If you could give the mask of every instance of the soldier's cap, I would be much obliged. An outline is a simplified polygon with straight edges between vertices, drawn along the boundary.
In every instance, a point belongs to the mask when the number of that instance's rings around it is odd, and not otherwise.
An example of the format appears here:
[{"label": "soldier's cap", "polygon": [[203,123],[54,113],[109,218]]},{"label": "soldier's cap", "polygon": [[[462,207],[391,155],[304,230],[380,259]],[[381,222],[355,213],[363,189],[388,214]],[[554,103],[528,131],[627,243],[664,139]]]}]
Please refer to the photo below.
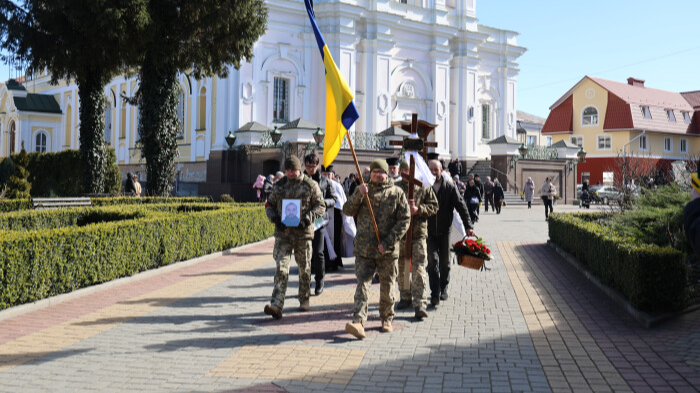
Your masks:
[{"label": "soldier's cap", "polygon": [[439,154],[437,153],[427,153],[427,156],[428,160],[438,160],[439,158]]},{"label": "soldier's cap", "polygon": [[290,156],[292,157],[289,157],[285,160],[284,165],[285,170],[291,169],[292,170],[301,170],[301,163],[298,157],[294,156]]},{"label": "soldier's cap", "polygon": [[376,169],[381,169],[386,173],[388,173],[388,165],[386,161],[381,159],[376,159],[371,163],[370,167],[370,171],[372,171]]},{"label": "soldier's cap", "polygon": [[329,165],[328,167],[322,166],[321,171],[322,172],[328,172],[335,173],[333,165]]},{"label": "soldier's cap", "polygon": [[400,169],[410,169],[408,162],[404,161],[406,160],[401,160],[400,165]]},{"label": "soldier's cap", "polygon": [[390,157],[386,159],[387,164],[390,166],[398,166],[399,164],[399,158],[397,157]]}]

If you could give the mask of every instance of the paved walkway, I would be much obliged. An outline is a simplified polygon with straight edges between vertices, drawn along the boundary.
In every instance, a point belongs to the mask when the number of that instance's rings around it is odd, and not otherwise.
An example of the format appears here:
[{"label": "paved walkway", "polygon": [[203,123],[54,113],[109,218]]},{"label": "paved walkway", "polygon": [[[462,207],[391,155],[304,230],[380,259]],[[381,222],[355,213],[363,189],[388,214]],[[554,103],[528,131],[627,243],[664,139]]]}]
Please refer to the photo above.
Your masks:
[{"label": "paved walkway", "polygon": [[[700,386],[700,312],[692,313],[647,331],[546,246],[547,228],[541,206],[528,210],[524,207],[505,207],[502,214],[484,213],[476,231],[491,245],[495,256],[489,271],[479,272],[453,266],[449,297],[422,322],[415,322],[412,312],[398,311],[393,334],[380,333],[377,308],[378,286],[373,286],[367,338],[359,342],[344,332],[344,324],[350,320],[355,281],[352,260],[345,260],[346,268],[329,276],[324,294],[311,298],[312,312],[298,313],[296,267],[292,272],[284,318],[276,322],[261,312],[271,293],[274,270],[271,241],[249,246],[202,262],[143,276],[46,307],[22,307],[0,313],[0,392],[65,391],[256,391],[260,392],[355,391],[452,391],[456,392],[561,391],[697,391]],[[556,210],[573,210],[577,208],[557,206]]]}]

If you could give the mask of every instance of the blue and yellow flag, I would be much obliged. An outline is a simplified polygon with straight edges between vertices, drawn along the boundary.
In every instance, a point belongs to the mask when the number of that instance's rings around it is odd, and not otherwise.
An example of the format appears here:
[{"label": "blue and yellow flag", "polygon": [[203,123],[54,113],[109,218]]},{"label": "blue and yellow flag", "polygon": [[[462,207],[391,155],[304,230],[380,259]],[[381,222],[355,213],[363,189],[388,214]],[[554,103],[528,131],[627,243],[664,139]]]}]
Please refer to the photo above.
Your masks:
[{"label": "blue and yellow flag", "polygon": [[353,101],[354,96],[336,65],[315,20],[311,0],[305,0],[305,4],[324,64],[326,79],[326,121],[323,160],[323,165],[327,167],[333,162],[339,152],[343,139],[350,128],[359,117],[358,112]]}]

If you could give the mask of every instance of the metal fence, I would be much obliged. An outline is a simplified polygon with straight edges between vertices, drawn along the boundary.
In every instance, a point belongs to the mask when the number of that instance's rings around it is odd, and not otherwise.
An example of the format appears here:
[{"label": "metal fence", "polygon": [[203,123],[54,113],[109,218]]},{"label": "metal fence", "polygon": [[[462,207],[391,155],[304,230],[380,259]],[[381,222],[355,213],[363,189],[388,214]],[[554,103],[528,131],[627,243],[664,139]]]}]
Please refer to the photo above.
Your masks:
[{"label": "metal fence", "polygon": [[558,159],[557,149],[552,147],[535,145],[527,145],[528,151],[524,158],[524,159],[543,160],[554,160]]},{"label": "metal fence", "polygon": [[[376,134],[369,132],[348,132],[347,137],[352,139],[353,147],[357,150],[378,150],[386,148],[386,144],[385,137],[381,135]],[[342,149],[349,149],[349,145],[345,137],[341,146]]]}]

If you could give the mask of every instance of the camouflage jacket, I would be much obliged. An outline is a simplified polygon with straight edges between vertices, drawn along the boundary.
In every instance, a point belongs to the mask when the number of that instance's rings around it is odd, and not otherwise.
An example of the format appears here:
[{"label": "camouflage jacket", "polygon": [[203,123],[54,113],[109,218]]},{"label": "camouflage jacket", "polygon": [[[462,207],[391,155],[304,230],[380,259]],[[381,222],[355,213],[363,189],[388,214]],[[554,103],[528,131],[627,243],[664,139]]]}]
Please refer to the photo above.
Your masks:
[{"label": "camouflage jacket", "polygon": [[[413,227],[412,240],[427,238],[427,222],[428,218],[437,214],[438,208],[438,203],[436,195],[431,187],[421,187],[414,184],[414,205],[418,208],[418,212],[413,217]],[[408,198],[408,183],[403,180],[395,183],[395,185],[401,188]]]},{"label": "camouflage jacket", "polygon": [[273,221],[282,217],[282,203],[283,199],[301,199],[300,223],[299,227],[276,227],[274,234],[275,237],[283,237],[289,239],[313,239],[314,233],[314,227],[313,222],[318,218],[322,216],[325,211],[325,203],[317,183],[302,173],[298,178],[291,180],[285,176],[273,185],[273,189],[265,205],[268,219]]},{"label": "camouflage jacket", "polygon": [[[406,197],[401,189],[393,185],[393,180],[389,179],[382,183],[368,182],[368,194],[374,213],[382,244],[386,251],[398,258],[399,253],[398,242],[408,230],[410,218],[410,213]],[[343,212],[348,216],[357,216],[357,232],[354,242],[354,254],[367,258],[375,258],[379,256],[378,244],[370,213],[363,195],[356,188],[343,207]]]}]

